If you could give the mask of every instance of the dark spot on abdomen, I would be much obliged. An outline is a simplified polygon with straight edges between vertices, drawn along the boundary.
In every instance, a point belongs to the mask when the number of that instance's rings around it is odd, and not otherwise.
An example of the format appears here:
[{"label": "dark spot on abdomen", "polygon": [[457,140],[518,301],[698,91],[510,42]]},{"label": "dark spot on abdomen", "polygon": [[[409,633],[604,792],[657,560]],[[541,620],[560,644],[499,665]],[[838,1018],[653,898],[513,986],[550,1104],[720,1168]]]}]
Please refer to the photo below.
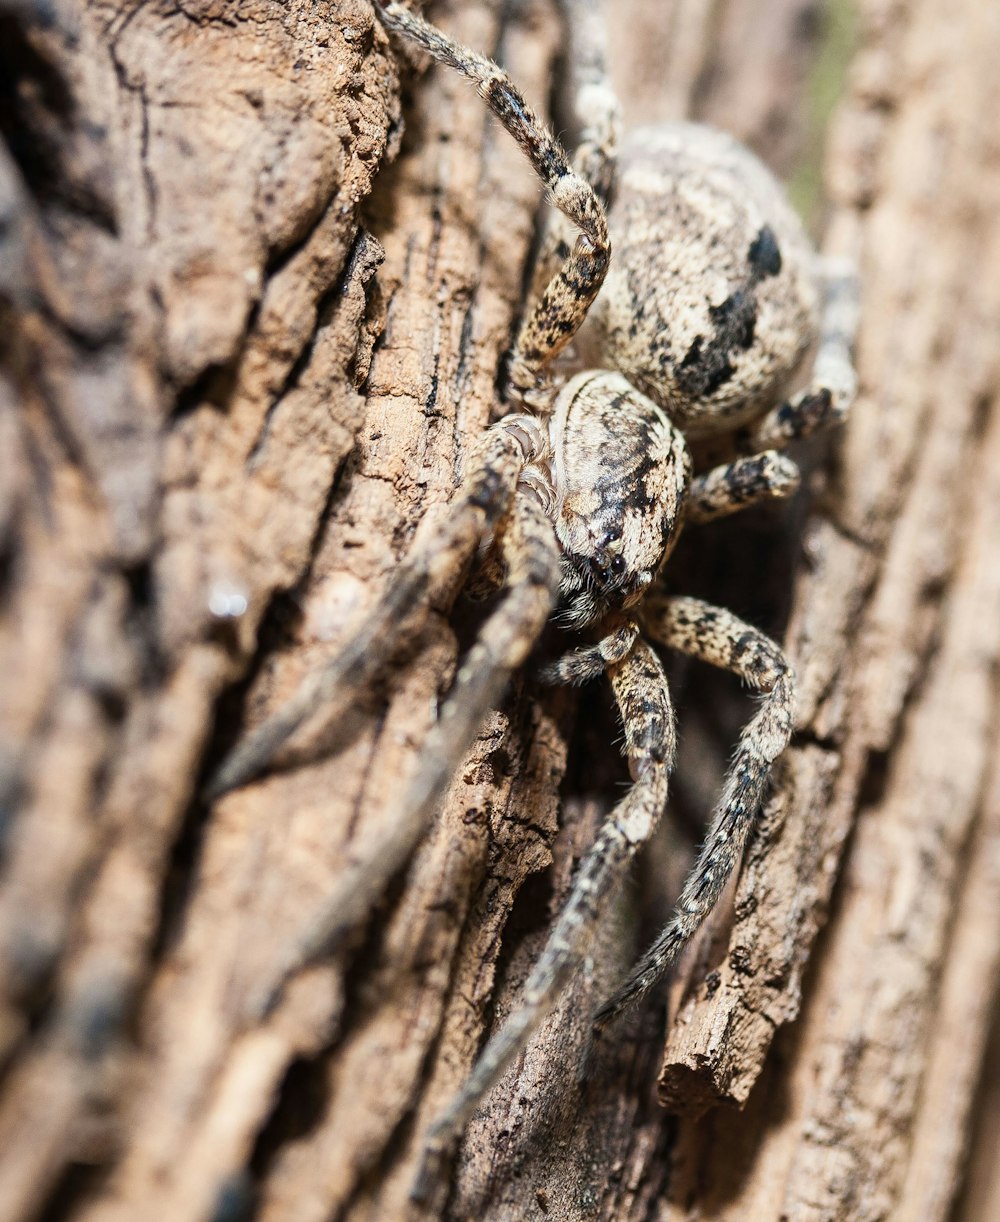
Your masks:
[{"label": "dark spot on abdomen", "polygon": [[774,233],[768,225],[764,225],[757,234],[748,251],[748,259],[754,281],[758,281],[778,274],[782,267],[782,256]]}]

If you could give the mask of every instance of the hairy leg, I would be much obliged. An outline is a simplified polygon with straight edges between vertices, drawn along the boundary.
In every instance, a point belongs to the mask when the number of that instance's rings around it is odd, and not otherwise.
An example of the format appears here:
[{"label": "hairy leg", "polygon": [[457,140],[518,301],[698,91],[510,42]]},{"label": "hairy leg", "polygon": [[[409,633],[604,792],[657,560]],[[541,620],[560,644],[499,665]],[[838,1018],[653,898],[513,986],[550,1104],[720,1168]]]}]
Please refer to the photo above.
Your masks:
[{"label": "hairy leg", "polygon": [[453,41],[400,3],[380,3],[379,10],[384,25],[414,41],[437,61],[451,67],[472,81],[491,110],[524,152],[546,190],[549,201],[579,229],[579,236],[523,324],[511,358],[510,379],[513,390],[527,394],[540,386],[540,370],[568,344],[585,317],[606,275],[610,254],[606,217],[602,204],[588,182],[574,170],[564,149],[527,103],[506,74],[493,61]]},{"label": "hairy leg", "polygon": [[706,838],[682,891],[671,920],[644,955],[621,988],[594,1016],[595,1035],[641,998],[664,973],[710,913],[739,862],[747,838],[764,799],[771,766],[789,742],[794,710],[793,672],[779,647],[771,640],[727,611],[692,598],[666,597],[651,605],[643,621],[650,634],[671,648],[736,673],[765,699],[743,732]]},{"label": "hairy leg", "polygon": [[560,0],[566,31],[566,81],[569,99],[579,138],[573,157],[574,168],[594,189],[606,205],[609,201],[615,185],[616,162],[622,123],[621,106],[610,80],[606,54],[608,40],[605,0]]},{"label": "hairy leg", "polygon": [[820,261],[824,300],[817,347],[810,383],[800,394],[770,412],[738,436],[737,443],[740,452],[751,453],[770,448],[782,448],[794,441],[843,421],[849,411],[857,392],[857,377],[853,363],[853,350],[859,318],[859,284],[856,269],[850,264],[832,261]]},{"label": "hairy leg", "polygon": [[653,650],[640,639],[626,657],[607,668],[623,720],[627,756],[636,783],[609,815],[596,841],[579,865],[569,898],[538,961],[527,980],[521,1003],[485,1048],[460,1093],[430,1131],[422,1170],[413,1195],[423,1198],[433,1185],[441,1160],[462,1131],[468,1119],[511,1060],[524,1048],[529,1038],[550,1009],[569,976],[577,971],[590,939],[635,853],[649,838],[665,805],[668,780],[675,754],[674,717],[662,665]]},{"label": "hairy leg", "polygon": [[469,470],[439,535],[423,548],[410,555],[396,571],[387,590],[344,649],[327,664],[306,677],[294,695],[274,715],[239,741],[211,779],[205,794],[210,801],[258,776],[296,729],[323,705],[336,698],[346,711],[401,645],[399,625],[416,604],[426,608],[431,599],[459,579],[476,547],[507,511],[520,471],[542,452],[546,443],[538,422],[531,417],[511,416],[491,427],[481,438],[470,457]]},{"label": "hairy leg", "polygon": [[726,516],[763,501],[788,497],[798,488],[800,475],[797,465],[787,457],[770,450],[713,468],[692,480],[689,490],[685,521],[700,525]]},{"label": "hairy leg", "polygon": [[[604,0],[560,0],[565,32],[564,111],[577,141],[572,160],[575,172],[591,186],[605,206],[609,205],[614,189],[622,120],[620,103],[610,81],[606,59],[607,35]],[[539,298],[557,268],[570,255],[574,238],[573,228],[565,215],[555,212],[548,217],[532,277],[532,299]]]},{"label": "hairy leg", "polygon": [[465,657],[438,718],[424,743],[415,774],[408,780],[397,809],[385,823],[385,831],[363,859],[348,866],[321,912],[310,924],[300,941],[293,947],[261,1006],[266,1010],[272,1007],[292,973],[333,951],[361,925],[381,899],[390,880],[406,865],[428,828],[439,799],[486,715],[499,699],[512,671],[523,663],[545,625],[559,591],[560,571],[558,547],[548,519],[532,495],[521,493],[515,501],[501,542],[508,570],[508,590]]}]

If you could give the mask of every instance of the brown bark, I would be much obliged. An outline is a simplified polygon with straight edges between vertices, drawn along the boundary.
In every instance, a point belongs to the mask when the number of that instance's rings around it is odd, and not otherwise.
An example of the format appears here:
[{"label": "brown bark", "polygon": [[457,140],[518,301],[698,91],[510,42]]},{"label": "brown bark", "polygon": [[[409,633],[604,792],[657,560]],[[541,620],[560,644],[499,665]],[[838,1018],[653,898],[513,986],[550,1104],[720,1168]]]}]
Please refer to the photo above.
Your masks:
[{"label": "brown bark", "polygon": [[[529,173],[470,87],[450,73],[413,71],[362,0],[152,3],[1,0],[0,8],[0,795],[5,813],[0,900],[0,1218],[400,1218],[425,1129],[512,1004],[595,828],[625,779],[605,694],[548,692],[519,676],[455,779],[433,832],[359,948],[297,976],[266,1021],[248,1017],[349,855],[363,854],[416,755],[476,612],[443,607],[334,743],[319,715],[287,749],[280,771],[206,809],[196,797],[207,766],[338,648],[420,532],[433,531],[472,439],[497,407],[498,368],[522,303],[539,193]],[[629,1020],[578,1083],[589,1017],[660,917],[711,798],[747,705],[726,678],[677,671],[683,749],[672,821],[544,1030],[473,1123],[435,1216],[492,1218],[988,1219],[995,1211],[996,1091],[976,1087],[998,995],[1000,876],[1000,486],[998,156],[1000,13],[978,0],[864,0],[825,159],[825,245],[858,257],[864,283],[860,399],[842,436],[814,448],[808,496],[791,510],[706,527],[671,563],[678,589],[711,597],[785,636],[799,675],[798,732],[735,889],[661,1000]],[[817,97],[837,68],[827,27],[803,1],[624,0],[614,5],[612,59],[630,123],[692,113],[735,131],[802,187],[827,132]],[[540,109],[549,104],[562,36],[552,4],[437,3],[432,17],[465,42],[498,55]],[[966,1143],[975,1139],[972,1173],[960,1201]]]}]

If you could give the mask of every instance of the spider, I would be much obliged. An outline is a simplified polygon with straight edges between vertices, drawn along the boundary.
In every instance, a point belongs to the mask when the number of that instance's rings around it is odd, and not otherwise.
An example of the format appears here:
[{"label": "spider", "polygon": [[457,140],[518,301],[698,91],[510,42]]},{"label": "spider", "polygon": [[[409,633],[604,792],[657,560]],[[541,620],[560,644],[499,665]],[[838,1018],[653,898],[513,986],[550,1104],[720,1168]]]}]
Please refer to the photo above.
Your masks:
[{"label": "spider", "polygon": [[[821,262],[776,181],[752,153],[720,131],[680,122],[635,130],[618,146],[618,107],[606,74],[600,18],[588,0],[562,0],[582,43],[572,83],[582,139],[572,161],[497,64],[454,42],[401,4],[379,2],[382,23],[469,79],[525,154],[557,212],[540,254],[537,301],[525,318],[509,360],[509,399],[520,404],[480,437],[438,538],[409,555],[380,602],[340,655],[306,680],[287,705],[234,748],[209,787],[213,797],[258,775],[296,728],[322,703],[336,699],[344,708],[386,662],[403,616],[461,575],[484,542],[503,581],[504,595],[468,651],[378,851],[347,869],[321,918],[295,950],[281,981],[358,930],[425,834],[442,791],[513,670],[523,665],[551,615],[591,636],[541,673],[551,683],[581,683],[607,674],[621,717],[633,786],[615,806],[577,870],[568,900],[507,1024],[487,1044],[460,1093],[430,1130],[424,1180],[508,1063],[519,1052],[583,957],[587,942],[637,851],[648,841],[664,807],[675,754],[675,721],[663,666],[650,641],[733,672],[762,698],[743,732],[704,841],[669,922],[593,1022],[597,1036],[663,975],[715,905],[735,868],[762,803],[772,764],[789,742],[795,712],[793,671],[778,644],[722,608],[668,591],[660,575],[683,526],[703,523],[796,490],[799,469],[780,449],[844,418],[856,391],[851,356],[857,309],[853,271]],[[587,320],[581,340],[590,361],[584,371],[561,381],[552,366]],[[695,474],[691,446],[722,438],[728,460]],[[784,397],[813,350],[806,388]]]}]

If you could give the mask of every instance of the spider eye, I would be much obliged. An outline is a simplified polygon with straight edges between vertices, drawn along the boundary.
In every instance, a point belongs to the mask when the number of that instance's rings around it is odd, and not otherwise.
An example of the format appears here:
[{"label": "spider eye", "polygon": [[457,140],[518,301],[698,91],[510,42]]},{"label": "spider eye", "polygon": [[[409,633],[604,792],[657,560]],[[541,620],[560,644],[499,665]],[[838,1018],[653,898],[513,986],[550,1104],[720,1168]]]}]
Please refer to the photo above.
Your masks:
[{"label": "spider eye", "polygon": [[623,555],[616,555],[612,561],[610,566],[611,572],[614,576],[619,577],[626,571],[626,561]]}]

